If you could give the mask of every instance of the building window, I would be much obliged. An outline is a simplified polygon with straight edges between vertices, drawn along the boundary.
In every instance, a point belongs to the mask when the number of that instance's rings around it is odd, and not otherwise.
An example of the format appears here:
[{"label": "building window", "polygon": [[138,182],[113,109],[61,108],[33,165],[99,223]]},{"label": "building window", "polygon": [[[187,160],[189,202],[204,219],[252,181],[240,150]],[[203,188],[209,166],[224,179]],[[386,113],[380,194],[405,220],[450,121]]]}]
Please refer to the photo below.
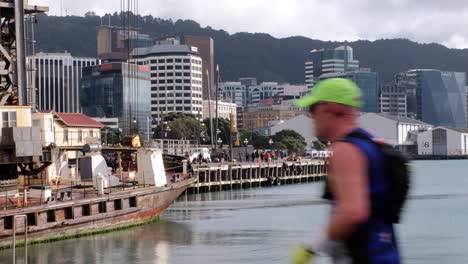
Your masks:
[{"label": "building window", "polygon": [[171,77],[175,75],[174,74],[173,72],[169,72],[168,71],[167,76]]},{"label": "building window", "polygon": [[17,126],[16,117],[16,112],[3,112],[2,115],[2,127],[15,127]]},{"label": "building window", "polygon": [[158,62],[161,63],[165,63],[165,60],[163,59],[159,59]]},{"label": "building window", "polygon": [[186,63],[190,63],[190,59],[184,59],[183,62]]},{"label": "building window", "polygon": [[106,213],[107,211],[107,205],[105,201],[101,202],[99,202],[98,205],[98,212],[101,213]]},{"label": "building window", "polygon": [[167,59],[167,63],[172,63],[173,61],[173,59]]},{"label": "building window", "polygon": [[69,137],[68,133],[68,129],[64,129],[64,142],[68,142]]},{"label": "building window", "polygon": [[185,71],[186,70],[190,70],[190,66],[184,66]]},{"label": "building window", "polygon": [[184,76],[189,77],[190,77],[190,73],[188,72],[184,72]]},{"label": "building window", "polygon": [[78,131],[78,142],[82,142],[83,140],[83,132],[80,128]]},{"label": "building window", "polygon": [[182,111],[183,108],[181,107],[176,107],[176,111]]},{"label": "building window", "polygon": [[170,65],[168,66],[167,67],[168,70],[172,70],[175,68],[171,65]]},{"label": "building window", "polygon": [[176,69],[180,70],[181,68],[182,70],[182,66],[180,65],[176,65],[175,68]]},{"label": "building window", "polygon": [[90,138],[94,137],[94,132],[91,128],[91,130],[89,130],[89,137],[92,137]]},{"label": "building window", "polygon": [[182,59],[175,59],[175,62],[178,63],[182,62]]},{"label": "building window", "polygon": [[190,90],[190,86],[184,86],[184,90]]},{"label": "building window", "polygon": [[191,111],[191,107],[184,107],[184,111]]},{"label": "building window", "polygon": [[182,76],[182,73],[181,72],[177,72],[176,71],[175,76],[180,76],[178,77]]}]

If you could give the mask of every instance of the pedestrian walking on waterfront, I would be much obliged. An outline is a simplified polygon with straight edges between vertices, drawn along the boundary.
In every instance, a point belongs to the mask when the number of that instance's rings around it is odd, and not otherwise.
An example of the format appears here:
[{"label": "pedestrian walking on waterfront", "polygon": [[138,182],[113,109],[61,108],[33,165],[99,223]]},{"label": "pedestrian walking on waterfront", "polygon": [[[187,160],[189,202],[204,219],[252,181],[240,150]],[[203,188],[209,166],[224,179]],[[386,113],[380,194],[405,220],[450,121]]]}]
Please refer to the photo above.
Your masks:
[{"label": "pedestrian walking on waterfront", "polygon": [[333,78],[319,82],[309,94],[296,102],[299,107],[309,107],[309,111],[314,121],[315,131],[317,138],[332,142],[331,149],[333,153],[330,159],[329,174],[329,187],[323,197],[332,200],[334,207],[328,222],[324,229],[315,236],[308,237],[303,244],[295,249],[291,256],[291,263],[298,264],[309,263],[317,253],[327,254],[332,257],[334,263],[359,264],[400,264],[400,259],[394,227],[395,220],[398,216],[389,211],[396,203],[392,181],[385,163],[388,161],[385,151],[376,143],[372,140],[373,136],[366,131],[358,127],[359,108],[362,104],[362,93],[355,83],[347,79]]},{"label": "pedestrian walking on waterfront", "polygon": [[246,162],[249,162],[250,155],[246,152],[245,155]]}]

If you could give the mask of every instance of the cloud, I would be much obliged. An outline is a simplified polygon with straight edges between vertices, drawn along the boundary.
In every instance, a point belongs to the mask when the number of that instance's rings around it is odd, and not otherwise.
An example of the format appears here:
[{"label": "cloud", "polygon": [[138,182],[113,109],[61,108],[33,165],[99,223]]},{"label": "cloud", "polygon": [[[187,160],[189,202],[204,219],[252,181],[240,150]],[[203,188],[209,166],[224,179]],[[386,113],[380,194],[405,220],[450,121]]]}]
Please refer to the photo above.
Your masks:
[{"label": "cloud", "polygon": [[[373,40],[381,38],[406,38],[425,43],[435,42],[454,48],[468,48],[468,31],[464,28],[468,21],[468,1],[462,0],[441,1],[437,0],[333,0],[324,1],[320,0],[202,0],[139,0],[139,9],[141,14],[157,16],[162,18],[183,19],[193,19],[202,25],[225,30],[231,33],[242,32],[265,32],[277,37],[285,37],[299,35],[322,40],[351,40],[364,39]],[[50,6],[50,13],[54,15],[66,14],[81,15],[90,10],[100,14],[116,12],[120,11],[120,0],[82,0],[78,1],[62,0],[63,4],[61,9],[60,0],[28,0],[33,4],[42,4]]]}]

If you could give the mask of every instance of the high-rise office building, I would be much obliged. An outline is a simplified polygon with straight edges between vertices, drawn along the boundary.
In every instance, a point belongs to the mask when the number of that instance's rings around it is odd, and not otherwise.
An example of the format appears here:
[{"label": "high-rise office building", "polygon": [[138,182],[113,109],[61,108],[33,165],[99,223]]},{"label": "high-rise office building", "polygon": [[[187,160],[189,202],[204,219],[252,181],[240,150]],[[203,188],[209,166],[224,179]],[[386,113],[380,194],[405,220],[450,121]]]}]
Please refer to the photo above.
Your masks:
[{"label": "high-rise office building", "polygon": [[467,127],[467,106],[465,82],[466,78],[465,73],[459,72],[450,72],[431,69],[415,69],[397,74],[395,78],[398,78],[398,87],[404,90],[406,94],[407,106],[407,115],[411,117],[436,126],[463,127]]},{"label": "high-rise office building", "polygon": [[391,83],[384,85],[381,90],[380,95],[380,112],[388,114],[395,116],[406,117],[407,113],[406,95],[405,90],[398,86],[395,82],[391,82]]},{"label": "high-rise office building", "polygon": [[181,112],[195,115],[197,118],[201,118],[203,94],[202,87],[202,59],[199,55],[197,47],[182,45],[175,41],[174,44],[165,44],[157,45],[147,48],[141,48],[135,49],[132,53],[132,57],[141,65],[146,65],[150,67],[151,75],[151,100],[152,114],[155,119],[160,120],[162,116],[170,112]]},{"label": "high-rise office building", "polygon": [[144,141],[151,133],[150,129],[151,121],[150,72],[148,67],[144,66],[124,63],[110,63],[83,68],[83,77],[80,94],[81,103],[84,113],[90,117],[101,118],[118,118],[118,124],[124,134],[132,134],[139,133]]},{"label": "high-rise office building", "polygon": [[[227,82],[223,83],[219,83],[218,89],[219,93],[219,99],[224,101],[227,102],[233,102],[238,106],[245,106],[247,103],[247,95],[248,95],[247,91],[247,87],[239,82]],[[210,98],[213,100],[214,102],[214,98]]]},{"label": "high-rise office building", "polygon": [[251,86],[247,89],[249,89],[248,104],[258,104],[265,101],[266,100],[272,99],[281,95],[282,93],[282,87],[278,86],[278,82],[261,82],[263,83],[257,85]]},{"label": "high-rise office building", "polygon": [[148,47],[152,45],[153,41],[147,34],[140,34],[138,30],[119,27],[107,26],[99,26],[97,32],[97,54],[99,59],[108,62],[126,62],[129,56],[129,52],[136,48]]},{"label": "high-rise office building", "polygon": [[79,90],[82,74],[82,68],[95,65],[99,62],[94,58],[73,57],[68,53],[39,53],[35,55],[27,57],[27,62],[30,70],[27,74],[28,82],[28,89],[33,89],[34,93],[28,93],[34,98],[28,98],[28,102],[31,102],[34,108],[38,110],[53,110],[57,112],[80,112],[80,97]]},{"label": "high-rise office building", "polygon": [[324,49],[316,50],[311,50],[305,63],[305,82],[310,90],[313,86],[322,74],[327,74],[353,71],[359,69],[359,60],[354,59],[353,50],[350,46],[344,45],[345,46],[340,46],[334,49]]},{"label": "high-rise office building", "polygon": [[333,73],[323,74],[320,77],[321,80],[331,78],[345,78],[349,79],[353,81],[361,88],[363,95],[363,99],[364,105],[361,110],[364,112],[379,112],[379,91],[380,93],[378,74],[375,72],[371,72],[370,69],[359,69],[354,71],[346,72]]},{"label": "high-rise office building", "polygon": [[211,37],[203,36],[193,36],[187,35],[182,37],[181,43],[190,46],[197,47],[199,55],[202,59],[203,63],[202,67],[203,83],[203,99],[207,101],[209,93],[212,100],[215,96],[215,76],[214,49],[214,42]]}]

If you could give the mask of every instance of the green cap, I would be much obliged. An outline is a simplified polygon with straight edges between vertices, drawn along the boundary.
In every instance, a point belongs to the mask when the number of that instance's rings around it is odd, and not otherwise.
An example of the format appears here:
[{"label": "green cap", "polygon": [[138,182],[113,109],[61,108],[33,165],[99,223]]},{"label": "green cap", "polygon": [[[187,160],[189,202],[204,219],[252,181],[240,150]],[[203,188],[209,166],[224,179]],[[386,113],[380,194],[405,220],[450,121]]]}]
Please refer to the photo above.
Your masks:
[{"label": "green cap", "polygon": [[362,93],[360,88],[352,81],[348,79],[342,78],[331,78],[319,82],[312,90],[309,94],[299,99],[295,102],[296,106],[301,107],[307,107],[321,101],[326,102],[331,102],[356,107],[360,107],[363,105],[362,98]]}]

